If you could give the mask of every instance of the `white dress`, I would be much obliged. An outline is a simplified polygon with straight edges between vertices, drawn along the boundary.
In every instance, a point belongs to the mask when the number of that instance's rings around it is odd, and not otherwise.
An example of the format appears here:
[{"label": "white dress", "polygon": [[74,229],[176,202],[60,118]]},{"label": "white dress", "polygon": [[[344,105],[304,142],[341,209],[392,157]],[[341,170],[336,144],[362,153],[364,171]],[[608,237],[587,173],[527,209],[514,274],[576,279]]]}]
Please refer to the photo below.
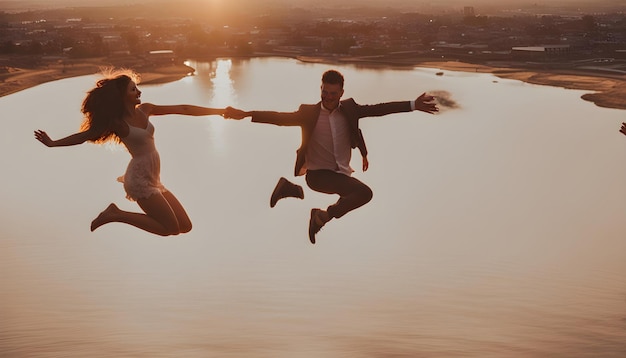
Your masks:
[{"label": "white dress", "polygon": [[117,180],[124,184],[127,199],[134,201],[143,198],[147,198],[156,193],[163,193],[167,190],[160,181],[160,157],[156,149],[153,136],[154,132],[154,126],[148,121],[146,128],[135,127],[129,124],[129,134],[123,138],[120,138],[122,142],[130,152],[132,158],[127,167],[125,174]]}]

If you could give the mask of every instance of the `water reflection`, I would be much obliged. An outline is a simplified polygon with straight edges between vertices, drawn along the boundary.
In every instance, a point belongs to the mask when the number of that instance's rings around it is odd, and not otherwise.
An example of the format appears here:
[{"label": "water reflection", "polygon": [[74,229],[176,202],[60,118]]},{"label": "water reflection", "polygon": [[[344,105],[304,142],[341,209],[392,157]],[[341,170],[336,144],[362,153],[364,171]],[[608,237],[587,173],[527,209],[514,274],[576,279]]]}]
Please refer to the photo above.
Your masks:
[{"label": "water reflection", "polygon": [[232,65],[232,61],[229,59],[220,59],[216,61],[216,65],[214,70],[211,74],[213,86],[213,93],[214,93],[212,101],[218,106],[225,107],[233,103],[235,98],[235,91],[233,87],[233,81],[230,76],[230,72]]},{"label": "water reflection", "polygon": [[[207,63],[194,63],[197,68],[197,75],[204,83],[210,81],[210,101],[214,107],[223,108],[232,105],[235,101],[235,92],[230,74],[232,63],[231,59],[219,59],[215,61]],[[215,144],[215,149],[223,152],[225,144],[224,127],[223,129],[224,122],[214,120],[210,122],[210,127],[207,132]]]},{"label": "water reflection", "polygon": [[[45,149],[32,138],[33,128],[45,127],[53,135],[75,131],[80,121],[79,102],[96,77],[68,79],[0,98],[0,115],[8,128],[0,133],[0,161],[5,169],[0,195],[3,199],[0,256],[0,356],[19,357],[392,357],[622,357],[626,351],[626,242],[623,238],[626,197],[624,193],[626,141],[618,131],[624,112],[599,108],[578,99],[582,92],[528,85],[483,75],[446,72],[446,76],[436,76],[437,69],[395,70],[338,66],[346,77],[346,95],[363,102],[409,99],[428,89],[448,92],[460,107],[431,118],[408,114],[362,121],[370,152],[370,171],[355,174],[371,185],[375,193],[372,203],[325,228],[314,247],[309,244],[306,229],[309,208],[328,204],[329,198],[305,191],[306,200],[284,200],[270,210],[268,198],[278,176],[291,174],[299,130],[209,118],[160,118],[153,120],[163,164],[162,179],[185,204],[195,225],[192,233],[172,239],[159,239],[123,225],[110,225],[90,234],[89,223],[111,198],[129,207],[116,177],[123,172],[129,153],[90,146],[53,150]],[[298,104],[319,100],[319,77],[330,66],[277,59],[194,62],[198,74],[170,84],[142,87],[144,100],[159,103],[191,103],[210,106],[234,105],[246,109],[296,110]],[[46,115],[34,104],[46,100]]]}]

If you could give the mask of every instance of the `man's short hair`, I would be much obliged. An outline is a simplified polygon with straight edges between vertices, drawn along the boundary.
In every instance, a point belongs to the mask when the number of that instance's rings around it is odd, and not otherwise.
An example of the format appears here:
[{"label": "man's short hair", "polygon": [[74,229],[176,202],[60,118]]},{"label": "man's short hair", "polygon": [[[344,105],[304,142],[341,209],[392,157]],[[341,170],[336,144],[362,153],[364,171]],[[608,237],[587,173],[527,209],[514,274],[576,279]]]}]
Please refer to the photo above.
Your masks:
[{"label": "man's short hair", "polygon": [[322,77],[322,81],[323,83],[334,84],[339,84],[343,89],[344,83],[344,79],[343,75],[339,72],[335,70],[329,70],[324,73]]}]

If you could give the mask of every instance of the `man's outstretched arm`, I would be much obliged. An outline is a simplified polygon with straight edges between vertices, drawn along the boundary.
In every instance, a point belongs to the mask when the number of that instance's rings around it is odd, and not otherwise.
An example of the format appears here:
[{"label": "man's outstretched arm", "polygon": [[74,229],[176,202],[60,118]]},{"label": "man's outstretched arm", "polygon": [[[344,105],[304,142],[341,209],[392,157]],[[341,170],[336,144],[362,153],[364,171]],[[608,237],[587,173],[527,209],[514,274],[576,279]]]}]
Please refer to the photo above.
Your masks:
[{"label": "man's outstretched arm", "polygon": [[438,112],[438,108],[434,97],[425,93],[423,93],[415,100],[413,109],[421,111],[432,114]]},{"label": "man's outstretched arm", "polygon": [[227,107],[224,114],[224,118],[237,119],[242,119],[246,117],[252,117],[252,122],[272,124],[282,126],[297,126],[301,125],[302,119],[302,114],[301,110],[294,112],[261,111],[256,110],[250,111],[245,111],[231,107]]}]

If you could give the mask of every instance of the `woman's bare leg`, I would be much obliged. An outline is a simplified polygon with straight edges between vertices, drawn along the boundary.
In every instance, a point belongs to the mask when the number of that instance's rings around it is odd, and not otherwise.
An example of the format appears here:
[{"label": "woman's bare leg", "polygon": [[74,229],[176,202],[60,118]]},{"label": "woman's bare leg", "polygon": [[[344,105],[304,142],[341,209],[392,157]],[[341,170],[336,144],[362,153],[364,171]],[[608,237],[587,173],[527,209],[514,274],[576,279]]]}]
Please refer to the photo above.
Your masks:
[{"label": "woman's bare leg", "polygon": [[91,226],[90,228],[92,232],[99,227],[103,225],[108,223],[117,221],[116,219],[120,214],[121,210],[113,203],[112,203],[104,210],[91,222]]},{"label": "woman's bare leg", "polygon": [[180,233],[186,233],[192,230],[192,224],[190,219],[183,206],[178,200],[169,190],[163,193],[164,197],[168,202],[175,215],[178,222]]},{"label": "woman's bare leg", "polygon": [[113,222],[119,222],[128,224],[138,228],[161,236],[176,235],[181,232],[176,213],[166,198],[163,194],[152,194],[149,198],[139,199],[136,201],[146,214],[125,211],[118,208],[115,204],[111,204],[92,221],[91,226],[91,231],[95,230],[102,225]]}]

